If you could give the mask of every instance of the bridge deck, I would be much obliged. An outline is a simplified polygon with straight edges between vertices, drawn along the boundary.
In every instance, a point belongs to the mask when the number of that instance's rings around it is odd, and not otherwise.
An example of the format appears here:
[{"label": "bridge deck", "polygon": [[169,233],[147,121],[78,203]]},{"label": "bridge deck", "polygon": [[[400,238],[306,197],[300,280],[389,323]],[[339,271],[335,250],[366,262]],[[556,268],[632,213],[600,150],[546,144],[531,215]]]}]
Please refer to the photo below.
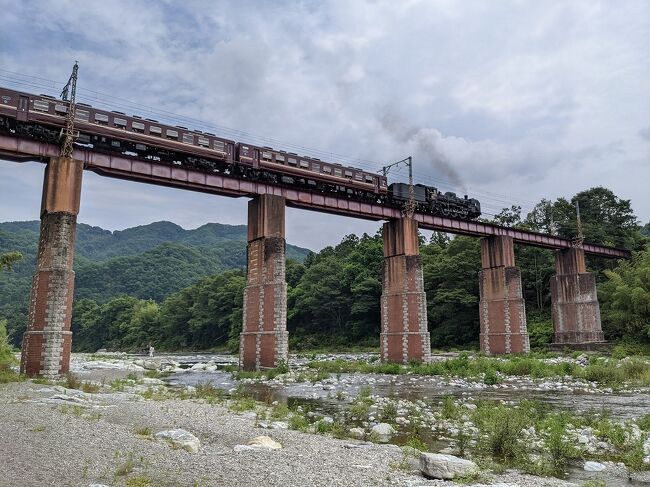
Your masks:
[{"label": "bridge deck", "polygon": [[[100,153],[88,148],[75,147],[73,158],[84,161],[85,168],[101,175],[134,181],[185,189],[232,197],[239,197],[272,194],[285,197],[288,206],[376,221],[393,219],[401,216],[401,210],[377,204],[364,203],[343,198],[317,194],[306,191],[246,180],[148,161],[139,160],[124,156]],[[505,227],[488,223],[462,220],[420,213],[416,213],[414,217],[423,229],[480,237],[500,235],[512,237],[516,243],[552,249],[570,248],[572,241],[551,235]],[[0,157],[18,161],[37,160],[44,161],[59,154],[59,146],[0,134]],[[608,258],[629,258],[631,253],[627,250],[586,243],[583,247],[586,253]]]}]

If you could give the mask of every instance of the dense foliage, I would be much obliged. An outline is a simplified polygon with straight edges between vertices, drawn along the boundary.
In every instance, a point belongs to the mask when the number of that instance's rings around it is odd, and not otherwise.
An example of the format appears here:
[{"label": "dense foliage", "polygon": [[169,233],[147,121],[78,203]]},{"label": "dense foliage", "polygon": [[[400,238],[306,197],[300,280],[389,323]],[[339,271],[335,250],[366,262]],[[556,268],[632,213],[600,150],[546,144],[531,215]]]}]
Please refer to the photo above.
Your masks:
[{"label": "dense foliage", "polygon": [[[241,328],[243,294],[245,283],[245,229],[211,224],[189,232],[169,223],[161,223],[114,233],[82,225],[77,250],[77,296],[73,318],[74,346],[76,350],[117,349],[144,349],[151,343],[158,349],[203,349],[221,347],[237,350]],[[287,259],[288,321],[291,349],[378,345],[383,254],[381,232],[375,235],[347,236],[337,245],[307,256],[303,261]],[[608,339],[630,338],[650,342],[650,251],[642,231],[628,203],[604,188],[591,188],[568,200],[542,201],[523,219],[519,207],[508,208],[494,218],[497,223],[572,237],[576,234],[575,202],[579,202],[585,237],[588,241],[637,249],[635,260],[618,265],[591,259],[590,268],[598,273],[604,328]],[[434,233],[428,242],[420,241],[430,329],[433,347],[462,347],[478,345],[480,245],[478,239]],[[531,247],[517,246],[516,260],[521,272],[532,346],[542,346],[552,338],[549,280],[554,273],[553,252]],[[0,249],[22,250],[26,262],[15,265],[14,279],[0,278],[0,290],[10,291],[4,296],[25,297],[14,290],[6,283],[19,282],[21,266],[34,258],[35,242],[21,224],[0,224]],[[288,249],[288,257],[304,257],[302,249]],[[10,327],[14,343],[18,343],[20,327]],[[6,299],[0,305],[7,317]],[[21,245],[7,246],[7,239]],[[29,282],[23,292],[29,293]]]},{"label": "dense foliage", "polygon": [[[206,224],[194,230],[185,230],[171,222],[158,222],[148,225],[112,232],[80,223],[77,230],[75,265],[75,299],[90,299],[102,305],[116,296],[127,295],[140,299],[161,302],[167,297],[195,283],[202,278],[231,269],[244,269],[246,264],[246,227],[215,224]],[[39,232],[39,222],[0,222],[0,253],[18,251],[25,257],[19,262],[7,260],[7,267],[12,263],[13,272],[0,273],[0,319],[6,319],[11,342],[18,346],[26,326],[31,280],[35,269]],[[287,255],[302,261],[310,251],[288,244]]]}]

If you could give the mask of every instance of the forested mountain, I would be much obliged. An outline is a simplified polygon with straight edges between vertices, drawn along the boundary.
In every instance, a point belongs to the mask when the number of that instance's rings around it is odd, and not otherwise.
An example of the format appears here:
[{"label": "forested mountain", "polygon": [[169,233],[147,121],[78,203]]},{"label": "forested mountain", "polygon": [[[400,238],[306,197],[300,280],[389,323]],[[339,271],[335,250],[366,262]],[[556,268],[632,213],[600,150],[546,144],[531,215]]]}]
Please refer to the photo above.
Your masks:
[{"label": "forested mountain", "polygon": [[[75,271],[75,298],[87,298],[102,303],[124,293],[135,298],[162,301],[169,295],[195,283],[204,277],[220,273],[229,269],[243,269],[246,264],[246,225],[235,226],[212,223],[204,225],[194,230],[186,230],[173,223],[163,221],[113,232],[81,223],[77,228]],[[13,272],[0,274],[0,319],[8,318],[11,340],[17,344],[25,327],[31,279],[35,269],[40,221],[0,223],[0,252],[20,251],[24,258],[13,266]],[[287,244],[287,257],[301,261],[309,254],[309,250]]]}]

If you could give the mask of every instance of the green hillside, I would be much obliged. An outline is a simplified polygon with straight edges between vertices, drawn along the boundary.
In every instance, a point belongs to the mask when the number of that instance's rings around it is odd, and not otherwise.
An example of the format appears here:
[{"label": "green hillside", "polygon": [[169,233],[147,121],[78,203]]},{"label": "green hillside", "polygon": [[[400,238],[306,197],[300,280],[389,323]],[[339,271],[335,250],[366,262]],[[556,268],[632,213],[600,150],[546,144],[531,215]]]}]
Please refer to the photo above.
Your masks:
[{"label": "green hillside", "polygon": [[[75,298],[90,298],[101,304],[120,294],[127,294],[139,299],[164,300],[167,296],[195,283],[204,277],[220,273],[229,269],[243,269],[246,264],[246,225],[235,226],[210,223],[193,230],[186,230],[173,223],[163,221],[114,232],[80,223],[77,230],[75,269],[76,273]],[[39,230],[39,221],[0,223],[0,252],[21,251],[25,258],[14,266],[14,272],[0,274],[0,319],[8,318],[12,341],[18,342],[26,321],[31,279],[35,269]],[[287,257],[302,261],[309,254],[309,250],[287,244]]]}]

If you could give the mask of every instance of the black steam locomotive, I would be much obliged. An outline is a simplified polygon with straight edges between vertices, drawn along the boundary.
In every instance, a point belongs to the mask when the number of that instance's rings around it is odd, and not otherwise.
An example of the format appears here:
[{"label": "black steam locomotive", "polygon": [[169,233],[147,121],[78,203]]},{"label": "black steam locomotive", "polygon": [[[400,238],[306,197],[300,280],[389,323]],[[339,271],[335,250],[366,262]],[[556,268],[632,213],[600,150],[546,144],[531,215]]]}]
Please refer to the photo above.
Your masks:
[{"label": "black steam locomotive", "polygon": [[[401,182],[388,186],[386,176],[343,165],[279,150],[226,139],[207,132],[163,124],[155,120],[115,111],[103,110],[78,102],[75,112],[75,128],[80,133],[75,143],[91,147],[96,151],[117,152],[124,156],[157,161],[163,164],[179,165],[208,172],[231,174],[244,178],[303,188],[316,192],[327,193],[367,202],[377,202],[401,208],[410,198],[409,187]],[[52,142],[57,142],[68,109],[67,102],[49,96],[24,93],[0,87],[0,130],[23,137]],[[435,188],[419,184],[414,186],[414,198],[418,211],[457,218],[474,219],[481,215],[480,204],[476,199],[461,198],[450,192],[442,193]]]}]

